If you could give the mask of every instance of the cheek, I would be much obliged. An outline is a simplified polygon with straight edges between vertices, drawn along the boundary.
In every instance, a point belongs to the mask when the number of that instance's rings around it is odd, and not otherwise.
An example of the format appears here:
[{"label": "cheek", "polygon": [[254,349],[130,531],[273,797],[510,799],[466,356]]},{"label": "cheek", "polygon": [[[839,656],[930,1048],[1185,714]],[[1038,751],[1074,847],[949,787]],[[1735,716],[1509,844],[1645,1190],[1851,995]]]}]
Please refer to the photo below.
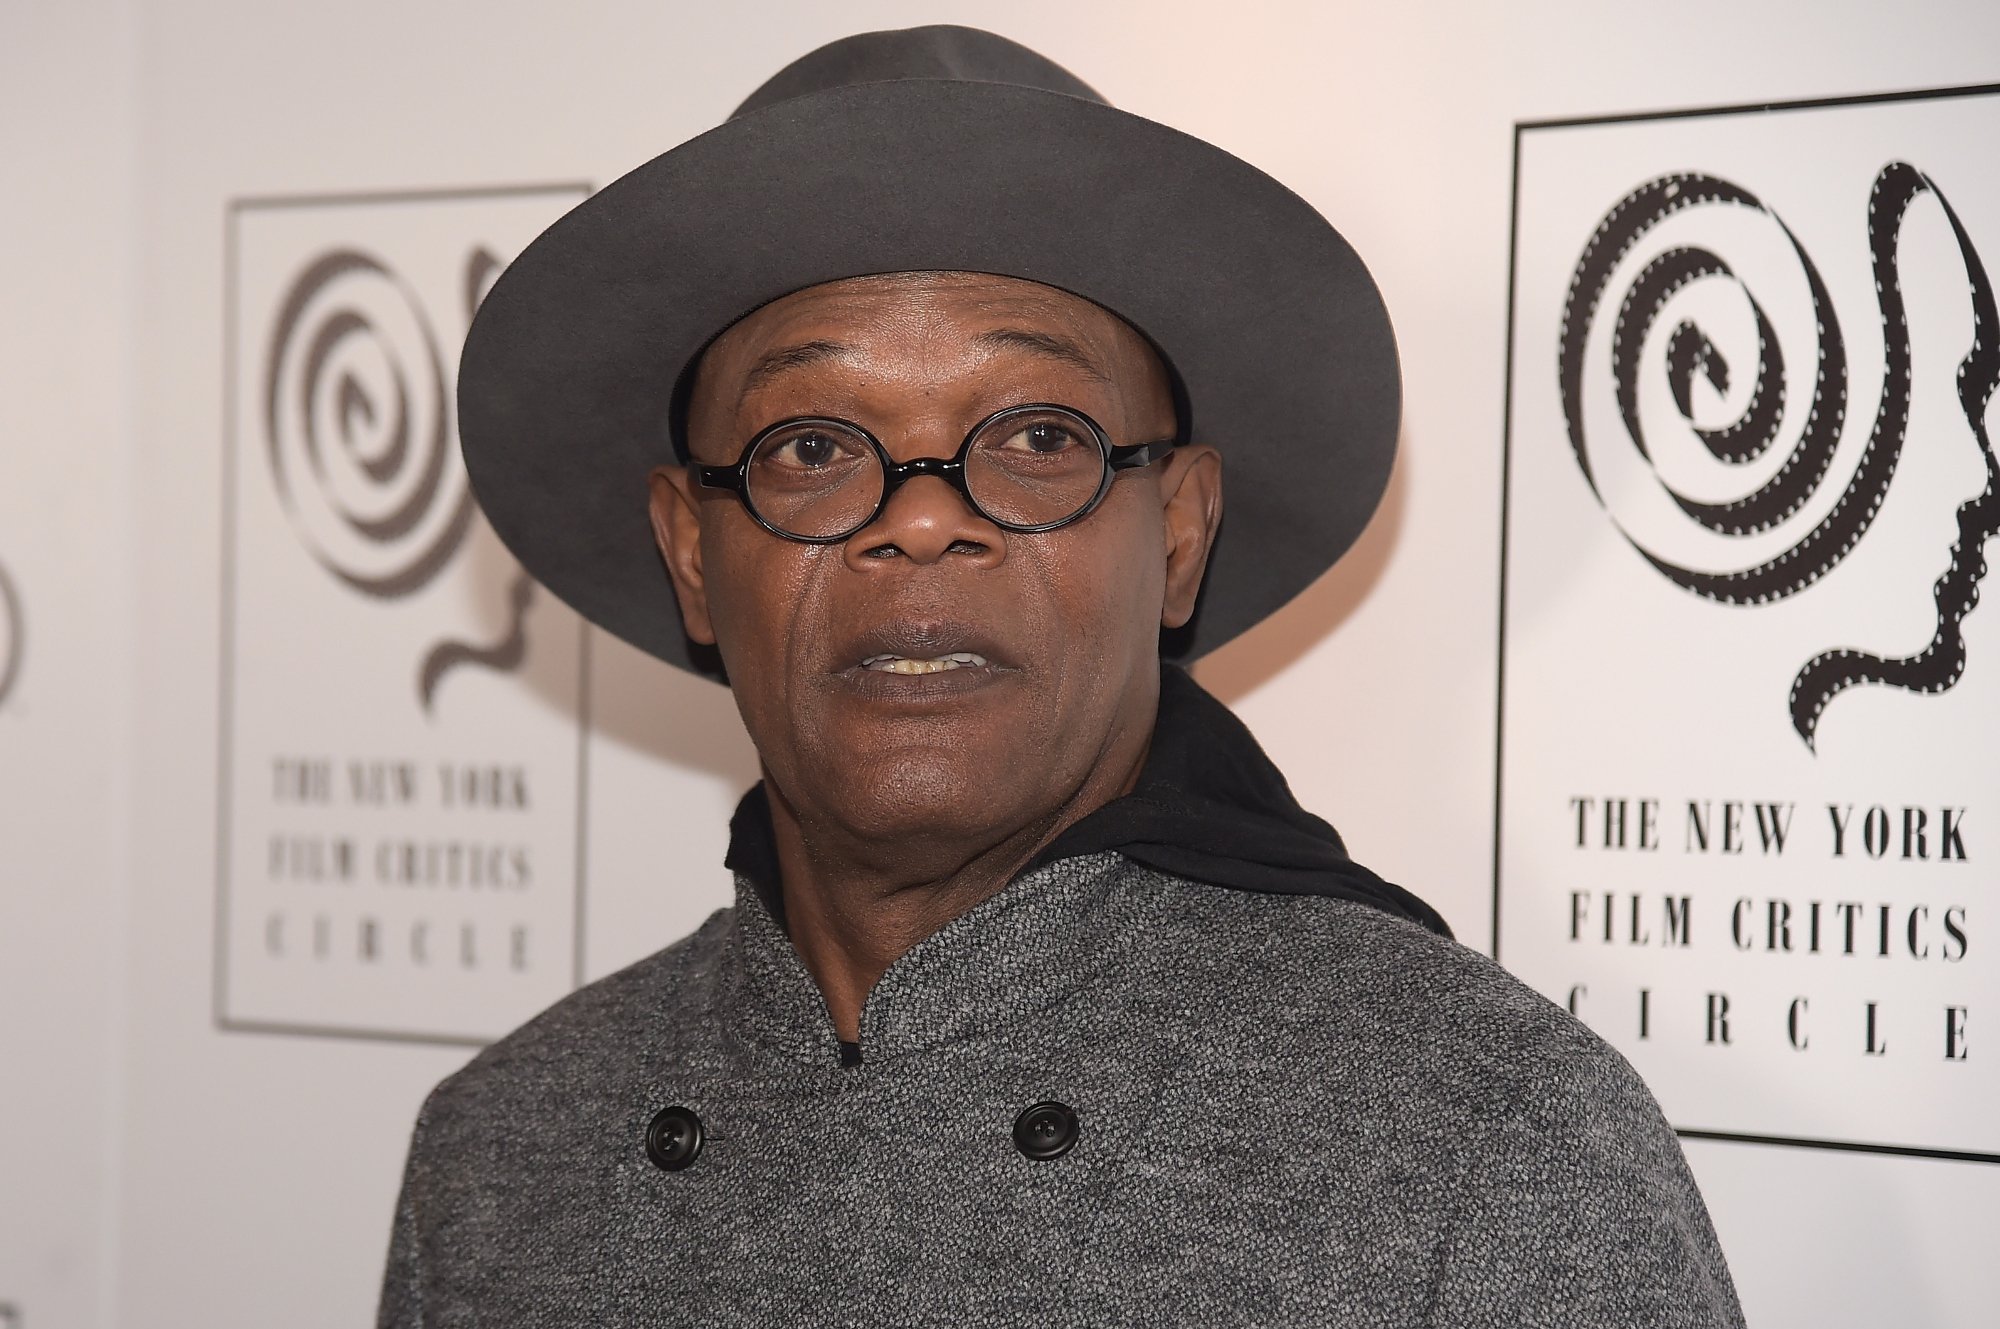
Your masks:
[{"label": "cheek", "polygon": [[824,598],[814,592],[825,549],[780,540],[744,521],[747,531],[730,528],[703,531],[702,548],[709,614],[724,663],[739,694],[775,688],[787,672],[786,651],[809,630],[810,618]]},{"label": "cheek", "polygon": [[712,614],[721,622],[749,625],[770,605],[771,597],[757,593],[757,587],[774,578],[784,578],[788,571],[782,559],[773,556],[784,550],[784,543],[765,533],[739,514],[731,513],[724,521],[705,523],[701,533],[703,568]]},{"label": "cheek", "polygon": [[1057,626],[1063,636],[1059,652],[1071,665],[1064,672],[1089,671],[1070,680],[1093,691],[1118,691],[1128,676],[1154,668],[1165,586],[1164,533],[1156,505],[1135,501],[1115,506],[1110,501],[1073,529],[1052,533],[1042,573],[1050,589]]},{"label": "cheek", "polygon": [[[1074,552],[1080,565],[1073,570],[1081,595],[1087,596],[1103,619],[1103,630],[1124,639],[1152,643],[1157,637],[1165,590],[1164,526],[1158,506],[1135,488],[1128,501],[1114,505],[1109,501],[1085,523],[1089,539],[1078,542]],[[1102,525],[1087,529],[1101,517]]]}]

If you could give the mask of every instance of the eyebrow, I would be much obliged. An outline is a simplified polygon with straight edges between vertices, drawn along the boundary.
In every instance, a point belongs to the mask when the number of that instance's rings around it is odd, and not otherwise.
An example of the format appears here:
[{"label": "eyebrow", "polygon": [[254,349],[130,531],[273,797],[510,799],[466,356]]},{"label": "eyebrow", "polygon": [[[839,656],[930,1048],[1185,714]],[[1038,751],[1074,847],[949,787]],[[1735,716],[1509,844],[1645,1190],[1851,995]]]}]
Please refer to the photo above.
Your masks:
[{"label": "eyebrow", "polygon": [[848,354],[854,349],[849,345],[821,339],[804,342],[775,349],[761,356],[744,378],[743,390],[747,392],[790,370],[803,367]]},{"label": "eyebrow", "polygon": [[1099,382],[1110,383],[1109,376],[1098,362],[1080,344],[1056,334],[1046,332],[1003,328],[980,333],[974,343],[985,347],[1021,349],[1064,363]]}]

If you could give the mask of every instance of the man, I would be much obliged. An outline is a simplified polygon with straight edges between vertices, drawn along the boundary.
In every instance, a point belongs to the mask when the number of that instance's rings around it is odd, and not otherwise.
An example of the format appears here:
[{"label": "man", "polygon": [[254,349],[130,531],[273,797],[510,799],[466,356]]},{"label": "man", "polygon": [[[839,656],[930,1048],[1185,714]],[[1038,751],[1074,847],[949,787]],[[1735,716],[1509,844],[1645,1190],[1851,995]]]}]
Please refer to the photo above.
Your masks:
[{"label": "man", "polygon": [[932,27],[835,42],[779,73],[726,125],[636,170],[553,227],[496,285],[471,333],[461,376],[462,433],[481,504],[528,567],[598,623],[681,666],[724,671],[765,771],[731,826],[738,899],[690,938],[565,1000],[439,1086],[420,1118],[390,1253],[382,1325],[945,1324],[1733,1325],[1741,1313],[1677,1143],[1629,1066],[1567,1016],[1449,937],[1432,910],[1348,860],[1331,828],[1301,809],[1245,729],[1175,666],[1271,613],[1340,555],[1368,518],[1388,473],[1398,407],[1393,337],[1367,273],[1325,221],[1284,188],[1215,148],[1115,110],[1046,59],[987,33]]}]

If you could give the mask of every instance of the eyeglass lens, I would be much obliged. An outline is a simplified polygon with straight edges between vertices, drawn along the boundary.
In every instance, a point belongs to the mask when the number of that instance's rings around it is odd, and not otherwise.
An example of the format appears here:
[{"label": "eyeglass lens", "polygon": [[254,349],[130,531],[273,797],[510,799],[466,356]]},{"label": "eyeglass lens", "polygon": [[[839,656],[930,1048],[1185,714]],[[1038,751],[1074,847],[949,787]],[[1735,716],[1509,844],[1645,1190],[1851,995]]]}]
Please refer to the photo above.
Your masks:
[{"label": "eyeglass lens", "polygon": [[[1041,526],[1070,518],[1088,507],[1102,485],[1106,456],[1090,424],[1070,412],[1038,407],[989,420],[972,438],[964,451],[964,482],[975,506],[990,519],[1009,526]],[[868,521],[881,501],[886,477],[877,451],[858,430],[824,420],[803,422],[774,431],[759,443],[746,468],[746,495],[763,520],[791,534],[809,538],[826,538],[849,533]]]}]

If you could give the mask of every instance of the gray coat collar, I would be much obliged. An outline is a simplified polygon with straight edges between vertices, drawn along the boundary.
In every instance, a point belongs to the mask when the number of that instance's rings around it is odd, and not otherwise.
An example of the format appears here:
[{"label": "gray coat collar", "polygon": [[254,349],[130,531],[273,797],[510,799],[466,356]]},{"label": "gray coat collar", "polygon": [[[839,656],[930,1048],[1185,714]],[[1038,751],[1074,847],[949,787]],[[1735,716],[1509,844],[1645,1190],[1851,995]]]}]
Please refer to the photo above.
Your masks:
[{"label": "gray coat collar", "polygon": [[[944,1043],[1003,1034],[1085,985],[1118,943],[1119,922],[1106,905],[1121,856],[1108,852],[1053,862],[1019,878],[913,947],[889,967],[865,1002],[860,1042],[869,1064],[910,1056]],[[757,1062],[774,1059],[830,1068],[838,1063],[838,1039],[816,986],[788,937],[749,878],[737,876],[732,920],[719,957],[718,1012],[733,1053]]]}]

